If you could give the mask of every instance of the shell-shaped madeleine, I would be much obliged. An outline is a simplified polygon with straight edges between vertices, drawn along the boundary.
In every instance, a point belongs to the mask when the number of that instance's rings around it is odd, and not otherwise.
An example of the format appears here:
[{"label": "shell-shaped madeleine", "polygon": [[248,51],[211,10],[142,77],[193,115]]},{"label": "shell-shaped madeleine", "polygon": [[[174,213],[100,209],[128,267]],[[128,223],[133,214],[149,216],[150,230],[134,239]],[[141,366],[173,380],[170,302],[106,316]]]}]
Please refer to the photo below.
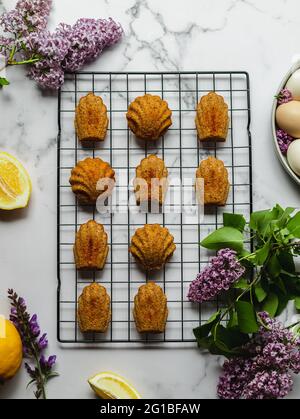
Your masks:
[{"label": "shell-shaped madeleine", "polygon": [[146,140],[157,140],[165,133],[172,123],[171,117],[172,113],[166,101],[155,95],[146,94],[143,96],[137,97],[130,105],[126,115],[129,128],[137,137]]},{"label": "shell-shaped madeleine", "polygon": [[164,332],[168,314],[167,299],[161,287],[152,282],[148,282],[148,283],[140,287],[134,299],[134,305],[133,314],[138,332],[143,333],[159,333]]},{"label": "shell-shaped madeleine", "polygon": [[168,175],[168,171],[165,165],[164,161],[155,155],[149,155],[149,156],[141,160],[140,165],[136,169],[136,177],[134,180],[134,188],[138,205],[144,201],[157,201],[161,205],[163,204],[164,200],[167,190],[168,184],[167,179]]},{"label": "shell-shaped madeleine", "polygon": [[106,135],[108,126],[108,122],[107,109],[101,97],[97,96],[92,93],[88,93],[88,94],[80,99],[79,103],[76,108],[75,117],[75,126],[78,137],[82,142],[97,141],[103,141]]},{"label": "shell-shaped madeleine", "polygon": [[92,283],[84,288],[83,291],[78,300],[78,320],[81,332],[103,332],[107,331],[110,322],[111,316],[110,298],[105,288],[101,285],[97,283]]},{"label": "shell-shaped madeleine", "polygon": [[135,258],[137,262],[144,270],[149,271],[161,269],[173,254],[176,248],[174,242],[174,238],[166,227],[163,227],[158,224],[147,224],[143,227],[137,229],[131,241],[130,252]]},{"label": "shell-shaped madeleine", "polygon": [[100,224],[93,220],[90,220],[86,223],[81,225],[79,231],[77,232],[74,247],[74,253],[75,263],[78,270],[100,270],[104,268],[109,249],[107,242],[107,235],[102,224]]},{"label": "shell-shaped madeleine", "polygon": [[202,97],[197,107],[196,119],[195,120],[199,139],[202,141],[225,141],[227,136],[229,123],[228,106],[225,102],[223,97],[219,95],[214,92],[211,92],[206,95]]},{"label": "shell-shaped madeleine", "polygon": [[[228,178],[228,172],[222,160],[220,160],[214,157],[209,157],[201,162],[199,167],[196,172],[196,176],[197,180],[202,178],[204,182],[203,186],[204,190],[204,205],[215,205],[222,206],[226,204],[230,186]],[[202,185],[197,184],[198,190]]]},{"label": "shell-shaped madeleine", "polygon": [[[108,163],[99,158],[87,158],[77,163],[77,164],[72,170],[70,179],[69,181],[72,187],[72,190],[76,195],[81,203],[88,204],[95,204],[99,196],[104,192],[108,193],[113,187],[115,179],[115,172]],[[98,184],[98,191],[97,188],[97,184],[99,180],[104,181],[102,185]]]}]

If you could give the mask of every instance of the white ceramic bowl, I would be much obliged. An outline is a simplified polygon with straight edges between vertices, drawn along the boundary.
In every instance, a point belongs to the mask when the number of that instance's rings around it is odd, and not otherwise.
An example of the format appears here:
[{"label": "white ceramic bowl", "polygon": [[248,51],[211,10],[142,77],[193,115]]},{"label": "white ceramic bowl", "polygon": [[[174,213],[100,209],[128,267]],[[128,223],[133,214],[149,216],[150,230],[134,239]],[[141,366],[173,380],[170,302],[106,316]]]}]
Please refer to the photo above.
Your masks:
[{"label": "white ceramic bowl", "polygon": [[[277,141],[276,132],[276,118],[277,100],[278,99],[274,98],[272,110],[272,130],[273,138],[277,155],[281,163],[286,171],[295,182],[299,185],[300,185],[300,177],[293,172],[288,163],[287,160],[286,156],[284,156],[281,152]],[[299,63],[295,66],[295,65],[291,68],[282,81],[280,85],[276,94],[276,97],[280,92],[285,86],[288,80],[293,73],[299,68],[300,68]]]}]

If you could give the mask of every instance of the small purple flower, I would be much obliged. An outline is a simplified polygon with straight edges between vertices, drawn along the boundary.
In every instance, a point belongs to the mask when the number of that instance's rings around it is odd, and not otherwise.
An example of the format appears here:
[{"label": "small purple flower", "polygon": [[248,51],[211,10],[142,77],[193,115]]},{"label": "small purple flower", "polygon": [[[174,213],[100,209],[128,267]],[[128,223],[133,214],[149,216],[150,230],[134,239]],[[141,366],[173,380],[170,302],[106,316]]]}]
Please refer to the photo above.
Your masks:
[{"label": "small purple flower", "polygon": [[203,271],[199,273],[194,281],[190,284],[189,291],[187,296],[189,301],[201,303],[205,301],[209,301],[216,297],[220,292],[228,290],[244,273],[245,269],[239,262],[236,256],[236,251],[229,249],[223,249],[217,252],[217,256],[212,259],[210,263]]},{"label": "small purple flower", "polygon": [[46,398],[45,385],[49,378],[58,375],[51,371],[56,361],[56,356],[53,355],[46,359],[43,352],[48,347],[48,341],[46,333],[44,333],[40,336],[41,332],[39,327],[37,315],[35,314],[31,316],[28,312],[24,299],[20,297],[10,288],[8,291],[8,297],[11,303],[11,313],[10,317],[18,330],[22,341],[23,351],[24,357],[26,357],[34,367],[27,363],[25,363],[25,368],[27,372],[36,386],[36,390],[34,393],[37,398]]},{"label": "small purple flower", "polygon": [[276,132],[277,141],[282,154],[286,154],[289,147],[289,146],[294,139],[294,138],[281,129],[277,129]]},{"label": "small purple flower", "polygon": [[219,397],[225,399],[270,399],[281,398],[285,396],[291,391],[293,382],[291,376],[291,372],[300,373],[300,363],[299,338],[294,335],[290,330],[286,328],[278,321],[270,317],[266,312],[259,313],[260,318],[264,325],[259,330],[243,348],[246,357],[240,357],[232,358],[226,361],[223,366],[223,372],[219,379],[217,390]]},{"label": "small purple flower", "polygon": [[257,373],[254,377],[252,381],[250,381],[244,389],[242,394],[242,398],[247,399],[276,399],[285,397],[292,389],[293,383],[292,379],[290,374],[286,372],[281,373],[276,370],[272,370],[270,371],[262,371]]},{"label": "small purple flower", "polygon": [[45,332],[40,338],[38,342],[38,346],[41,351],[47,348],[48,344],[47,334]]},{"label": "small purple flower", "polygon": [[278,103],[278,105],[285,104],[283,103],[288,103],[289,101],[293,100],[292,93],[286,88],[285,88],[281,90],[278,96],[276,96]]},{"label": "small purple flower", "polygon": [[56,361],[56,357],[55,355],[49,356],[49,357],[47,360],[43,354],[40,359],[40,364],[42,368],[44,371],[51,370],[54,365],[55,365]]}]

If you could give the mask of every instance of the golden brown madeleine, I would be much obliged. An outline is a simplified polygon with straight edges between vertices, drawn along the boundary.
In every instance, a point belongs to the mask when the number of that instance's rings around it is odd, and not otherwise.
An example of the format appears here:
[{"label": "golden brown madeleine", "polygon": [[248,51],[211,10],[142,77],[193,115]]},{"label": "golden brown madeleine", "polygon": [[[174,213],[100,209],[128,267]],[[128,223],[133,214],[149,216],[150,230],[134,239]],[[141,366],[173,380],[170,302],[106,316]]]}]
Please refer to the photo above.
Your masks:
[{"label": "golden brown madeleine", "polygon": [[134,305],[133,314],[138,332],[143,333],[159,333],[164,332],[168,315],[167,299],[161,287],[152,282],[148,282],[148,283],[140,287],[134,299]]},{"label": "golden brown madeleine", "polygon": [[161,205],[163,204],[164,200],[167,190],[168,184],[167,179],[168,175],[168,171],[165,165],[164,161],[155,155],[151,155],[141,160],[140,165],[136,169],[136,177],[134,180],[134,190],[136,194],[136,198],[138,206],[141,202],[148,201],[157,201]]},{"label": "golden brown madeleine", "polygon": [[146,224],[143,228],[138,228],[132,238],[129,250],[136,260],[139,265],[146,271],[158,270],[162,268],[173,254],[176,248],[174,242],[174,238],[166,227],[162,227],[158,224]]},{"label": "golden brown madeleine", "polygon": [[204,205],[213,205],[224,206],[226,203],[229,191],[230,186],[228,178],[228,172],[222,160],[220,160],[214,157],[209,157],[202,161],[199,167],[196,172],[196,179],[204,179]]},{"label": "golden brown madeleine", "polygon": [[108,122],[107,109],[101,97],[97,96],[92,93],[88,93],[88,94],[80,99],[79,103],[76,108],[75,115],[75,128],[79,139],[83,142],[103,141],[106,135],[108,126]]},{"label": "golden brown madeleine", "polygon": [[229,124],[228,107],[224,100],[224,98],[214,92],[211,92],[206,95],[202,97],[197,107],[196,119],[195,119],[198,136],[201,141],[225,141],[227,136]]},{"label": "golden brown madeleine", "polygon": [[104,267],[107,257],[109,249],[107,242],[107,235],[102,224],[100,224],[93,220],[90,220],[86,223],[81,225],[79,230],[76,234],[75,244],[73,249],[74,253],[75,263],[78,270],[100,270]]},{"label": "golden brown madeleine", "polygon": [[80,330],[83,332],[106,332],[108,328],[110,321],[111,317],[111,313],[110,298],[105,288],[101,285],[97,283],[92,283],[84,288],[83,291],[78,300],[78,319]]},{"label": "golden brown madeleine", "polygon": [[[109,186],[113,186],[113,181],[115,181],[115,172],[108,163],[99,158],[87,158],[81,161],[72,169],[71,176],[69,181],[72,187],[72,190],[76,195],[80,202],[87,204],[95,204],[99,196],[105,191],[110,190]],[[97,191],[97,184],[100,179],[103,179],[104,185]]]},{"label": "golden brown madeleine", "polygon": [[172,113],[166,101],[155,95],[146,94],[143,96],[137,97],[129,106],[126,116],[130,130],[139,138],[146,140],[156,140],[163,136],[172,123],[171,117]]}]

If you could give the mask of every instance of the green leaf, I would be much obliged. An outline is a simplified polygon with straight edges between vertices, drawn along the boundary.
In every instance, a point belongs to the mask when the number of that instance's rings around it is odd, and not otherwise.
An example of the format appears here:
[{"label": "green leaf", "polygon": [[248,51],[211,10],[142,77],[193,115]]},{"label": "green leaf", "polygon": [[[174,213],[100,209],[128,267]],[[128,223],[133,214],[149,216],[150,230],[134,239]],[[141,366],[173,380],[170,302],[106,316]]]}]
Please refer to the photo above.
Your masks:
[{"label": "green leaf", "polygon": [[300,211],[299,211],[291,218],[287,225],[287,228],[290,232],[295,238],[300,238]]},{"label": "green leaf", "polygon": [[219,250],[225,248],[229,248],[233,249],[237,251],[241,251],[243,247],[243,234],[238,230],[232,227],[223,227],[218,229],[205,238],[201,243],[202,246],[208,249],[213,250]]},{"label": "green leaf", "polygon": [[249,302],[243,301],[236,301],[235,304],[236,309],[238,318],[238,323],[240,331],[244,333],[253,333],[258,331],[258,325],[255,311],[253,306]]},{"label": "green leaf", "polygon": [[259,283],[255,285],[254,289],[257,300],[260,304],[267,296],[267,293],[263,288],[260,282]]},{"label": "green leaf", "polygon": [[278,297],[274,292],[270,292],[264,302],[263,306],[263,310],[269,313],[271,317],[274,317],[277,311],[279,302]]},{"label": "green leaf", "polygon": [[300,310],[300,297],[296,297],[294,301],[295,305],[295,308],[298,310]]},{"label": "green leaf", "polygon": [[231,328],[237,326],[238,326],[238,321],[237,314],[235,310],[230,310],[230,316],[229,320],[227,324],[227,328]]},{"label": "green leaf", "polygon": [[246,220],[245,220],[244,216],[243,216],[239,214],[228,213],[224,213],[223,216],[223,222],[224,226],[228,227],[232,227],[237,229],[242,232],[243,232],[246,224]]},{"label": "green leaf", "polygon": [[2,77],[0,77],[0,87],[9,85],[10,84],[8,80],[6,78]]}]

